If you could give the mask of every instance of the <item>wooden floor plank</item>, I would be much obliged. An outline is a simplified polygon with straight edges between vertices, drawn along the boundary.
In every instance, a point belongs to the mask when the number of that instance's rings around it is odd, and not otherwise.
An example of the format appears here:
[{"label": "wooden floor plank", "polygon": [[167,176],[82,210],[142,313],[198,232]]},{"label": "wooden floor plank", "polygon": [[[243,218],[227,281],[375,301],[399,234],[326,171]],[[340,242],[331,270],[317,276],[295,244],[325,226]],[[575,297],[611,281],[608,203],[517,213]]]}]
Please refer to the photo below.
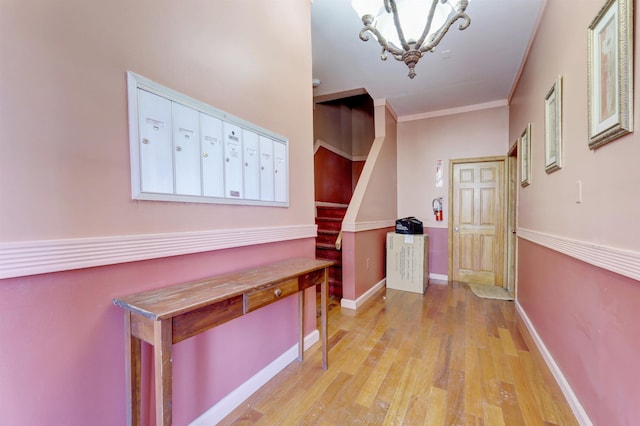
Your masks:
[{"label": "wooden floor plank", "polygon": [[484,397],[482,389],[480,361],[477,348],[472,346],[467,348],[465,355],[465,364],[464,368],[465,376],[464,401],[465,405],[464,408],[465,412],[479,418],[483,418],[483,401]]},{"label": "wooden floor plank", "polygon": [[445,419],[447,411],[447,400],[448,394],[445,390],[435,387],[431,387],[427,405],[427,415],[424,424],[426,426],[441,426],[446,424]]},{"label": "wooden floor plank", "polygon": [[362,377],[366,377],[366,380],[356,397],[355,402],[365,407],[371,407],[381,385],[388,373],[397,356],[398,352],[397,349],[391,348],[385,351],[376,367],[365,373]]},{"label": "wooden floor plank", "polygon": [[497,406],[489,404],[484,404],[483,409],[483,419],[485,425],[496,426],[505,426],[505,423],[501,408]]},{"label": "wooden floor plank", "polygon": [[403,374],[386,416],[385,419],[385,424],[401,425],[405,424],[405,417],[414,394],[414,390],[416,385],[416,376],[413,372],[417,370],[417,359],[409,357],[408,362],[405,366]]},{"label": "wooden floor plank", "polygon": [[479,426],[522,425],[577,425],[576,420],[518,317],[513,302],[481,299],[474,296],[466,284],[453,282],[448,285],[431,285],[423,295],[395,290],[382,289],[366,304],[356,312],[344,309],[334,300],[329,306],[329,370],[320,369],[321,355],[320,345],[316,344],[306,352],[304,363],[293,362],[222,421],[221,425],[415,425],[475,425]]}]

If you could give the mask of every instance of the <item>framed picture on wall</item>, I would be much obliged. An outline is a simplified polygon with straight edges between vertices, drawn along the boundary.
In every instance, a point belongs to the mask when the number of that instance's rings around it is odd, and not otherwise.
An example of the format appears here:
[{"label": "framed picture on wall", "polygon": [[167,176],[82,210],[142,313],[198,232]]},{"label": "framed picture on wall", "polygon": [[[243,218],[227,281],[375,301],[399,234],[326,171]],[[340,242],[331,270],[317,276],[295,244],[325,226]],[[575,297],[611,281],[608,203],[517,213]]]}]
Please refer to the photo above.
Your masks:
[{"label": "framed picture on wall", "polygon": [[531,181],[531,124],[529,123],[524,130],[521,135],[519,141],[519,146],[518,151],[520,158],[520,166],[521,186],[525,187],[529,185]]},{"label": "framed picture on wall", "polygon": [[633,131],[633,14],[633,0],[607,0],[589,27],[588,34],[588,106],[589,148],[595,149],[624,135]]},{"label": "framed picture on wall", "polygon": [[562,77],[559,76],[545,97],[545,172],[550,173],[562,168]]}]

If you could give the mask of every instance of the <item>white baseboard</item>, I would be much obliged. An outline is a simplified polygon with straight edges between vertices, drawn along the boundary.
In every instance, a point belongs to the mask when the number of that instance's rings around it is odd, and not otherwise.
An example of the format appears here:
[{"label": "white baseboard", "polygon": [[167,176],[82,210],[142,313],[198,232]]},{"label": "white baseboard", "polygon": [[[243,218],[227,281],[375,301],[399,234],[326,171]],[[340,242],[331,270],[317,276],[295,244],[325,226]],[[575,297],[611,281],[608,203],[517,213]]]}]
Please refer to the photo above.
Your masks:
[{"label": "white baseboard", "polygon": [[[255,392],[280,372],[298,357],[298,343],[281,355],[256,374],[230,393],[192,422],[191,421],[190,426],[205,426],[217,424],[239,406]],[[319,331],[315,330],[304,338],[304,349],[305,351],[319,341]]]},{"label": "white baseboard", "polygon": [[341,300],[341,307],[346,309],[357,310],[361,306],[369,299],[372,297],[375,292],[376,292],[386,284],[386,278],[375,285],[356,300],[352,300],[343,298]]},{"label": "white baseboard", "polygon": [[523,321],[542,356],[562,391],[576,418],[580,425],[585,426],[592,426],[592,423],[586,412],[557,364],[546,347],[529,318],[521,306],[518,301],[515,301],[516,309]]},{"label": "white baseboard", "polygon": [[448,281],[448,275],[430,273],[429,276],[430,279],[444,281]]}]

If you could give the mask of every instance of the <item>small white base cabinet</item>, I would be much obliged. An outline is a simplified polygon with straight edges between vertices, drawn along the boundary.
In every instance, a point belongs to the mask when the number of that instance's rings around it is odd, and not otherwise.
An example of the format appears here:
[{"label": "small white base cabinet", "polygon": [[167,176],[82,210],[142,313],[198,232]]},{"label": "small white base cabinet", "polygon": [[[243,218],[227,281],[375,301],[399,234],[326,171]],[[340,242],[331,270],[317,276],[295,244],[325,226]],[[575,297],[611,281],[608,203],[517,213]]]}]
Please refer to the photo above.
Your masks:
[{"label": "small white base cabinet", "polygon": [[428,286],[429,268],[429,259],[428,255],[429,247],[429,235],[425,234],[408,235],[389,232],[386,238],[386,284],[387,288],[419,293],[423,294]]}]

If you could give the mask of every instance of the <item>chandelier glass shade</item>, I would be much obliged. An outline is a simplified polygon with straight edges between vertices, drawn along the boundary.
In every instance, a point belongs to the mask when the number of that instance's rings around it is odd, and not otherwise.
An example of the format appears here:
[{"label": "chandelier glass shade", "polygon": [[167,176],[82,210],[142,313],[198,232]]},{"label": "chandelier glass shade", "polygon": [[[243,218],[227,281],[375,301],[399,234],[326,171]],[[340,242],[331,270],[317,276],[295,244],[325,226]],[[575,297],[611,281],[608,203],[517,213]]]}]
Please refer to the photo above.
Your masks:
[{"label": "chandelier glass shade", "polygon": [[451,26],[458,20],[463,20],[457,27],[462,31],[470,25],[470,18],[465,12],[470,0],[351,0],[352,7],[361,18],[364,25],[359,34],[361,40],[365,41],[369,40],[369,34],[374,37],[382,47],[381,60],[387,60],[387,52],[397,60],[402,61],[409,67],[409,77],[413,79],[415,75],[415,66],[424,53],[431,51],[438,45]]}]

